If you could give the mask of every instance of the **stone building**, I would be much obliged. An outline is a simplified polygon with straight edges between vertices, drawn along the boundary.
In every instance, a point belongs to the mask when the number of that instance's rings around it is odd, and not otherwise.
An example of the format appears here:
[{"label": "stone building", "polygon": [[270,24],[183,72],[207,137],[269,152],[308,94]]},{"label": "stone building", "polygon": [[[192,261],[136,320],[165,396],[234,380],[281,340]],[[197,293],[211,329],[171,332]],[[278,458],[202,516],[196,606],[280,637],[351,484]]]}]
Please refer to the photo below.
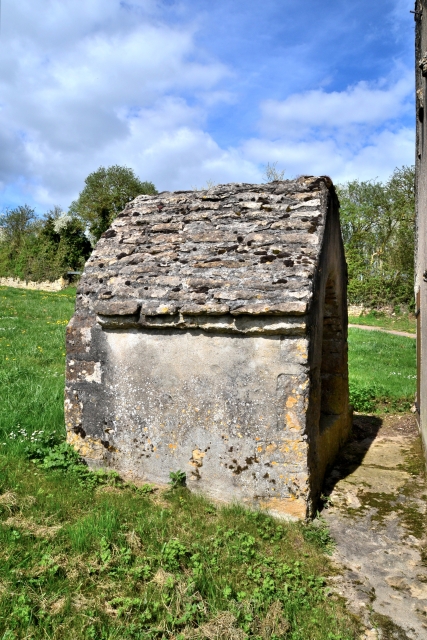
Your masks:
[{"label": "stone building", "polygon": [[417,397],[416,404],[419,423],[426,452],[427,450],[427,130],[426,126],[427,76],[427,0],[417,0],[415,4],[416,37],[416,109],[417,113],[416,122],[416,217],[417,247],[415,269],[415,286],[417,325]]},{"label": "stone building", "polygon": [[78,291],[75,313],[67,329],[66,419],[68,439],[92,466],[109,466],[135,481],[167,484],[170,471],[185,470],[188,487],[225,502],[237,501],[266,509],[275,515],[303,518],[313,512],[327,467],[331,464],[350,427],[348,398],[346,268],[339,222],[338,200],[329,177],[302,177],[296,180],[257,185],[247,184],[220,185],[205,191],[187,191],[138,197],[127,206],[101,238],[85,268]]}]

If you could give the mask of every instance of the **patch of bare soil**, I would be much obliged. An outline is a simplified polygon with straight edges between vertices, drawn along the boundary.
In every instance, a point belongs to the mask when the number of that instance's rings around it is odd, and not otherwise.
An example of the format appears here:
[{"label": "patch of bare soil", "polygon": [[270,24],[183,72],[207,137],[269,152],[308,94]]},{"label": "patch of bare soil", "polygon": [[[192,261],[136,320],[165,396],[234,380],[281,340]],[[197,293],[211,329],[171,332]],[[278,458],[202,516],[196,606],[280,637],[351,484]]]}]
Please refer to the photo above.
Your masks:
[{"label": "patch of bare soil", "polygon": [[427,487],[425,473],[425,462],[415,416],[408,414],[377,416],[355,415],[352,437],[342,450],[333,469],[325,483],[325,508],[322,514],[326,520],[336,544],[334,559],[338,566],[344,569],[342,575],[331,578],[334,589],[348,599],[351,610],[362,618],[367,628],[363,638],[375,640],[421,640],[427,638],[427,547],[426,543],[427,501]]}]

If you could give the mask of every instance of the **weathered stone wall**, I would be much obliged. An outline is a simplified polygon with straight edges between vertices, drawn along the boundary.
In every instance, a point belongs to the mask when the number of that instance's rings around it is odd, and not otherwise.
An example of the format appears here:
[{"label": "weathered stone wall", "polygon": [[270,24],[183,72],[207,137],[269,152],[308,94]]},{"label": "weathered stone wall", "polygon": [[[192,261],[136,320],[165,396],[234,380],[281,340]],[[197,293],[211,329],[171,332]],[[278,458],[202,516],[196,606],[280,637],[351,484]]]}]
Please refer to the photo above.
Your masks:
[{"label": "weathered stone wall", "polygon": [[51,291],[59,291],[69,286],[69,281],[61,277],[53,282],[47,281],[38,282],[22,280],[18,278],[4,277],[0,277],[0,286],[4,286],[8,287],[28,289],[32,290]]},{"label": "weathered stone wall", "polygon": [[349,434],[352,420],[348,391],[348,351],[347,334],[348,318],[346,288],[347,284],[347,269],[345,261],[339,222],[339,212],[337,199],[332,199],[328,212],[314,285],[314,293],[307,325],[310,349],[309,359],[310,369],[310,399],[308,420],[310,424],[308,431],[309,443],[309,474],[312,504],[315,504],[320,495],[324,476]]},{"label": "weathered stone wall", "polygon": [[[346,347],[345,265],[339,226],[337,200],[329,179],[305,178],[266,185],[223,185],[208,191],[141,196],[131,203],[101,239],[85,269],[78,291],[76,313],[67,329],[67,373],[66,414],[68,438],[93,466],[109,465],[137,481],[167,482],[170,471],[185,470],[189,487],[223,501],[237,500],[265,508],[278,515],[305,517],[314,507],[324,473],[349,428]],[[327,341],[322,351],[323,334]]]}]

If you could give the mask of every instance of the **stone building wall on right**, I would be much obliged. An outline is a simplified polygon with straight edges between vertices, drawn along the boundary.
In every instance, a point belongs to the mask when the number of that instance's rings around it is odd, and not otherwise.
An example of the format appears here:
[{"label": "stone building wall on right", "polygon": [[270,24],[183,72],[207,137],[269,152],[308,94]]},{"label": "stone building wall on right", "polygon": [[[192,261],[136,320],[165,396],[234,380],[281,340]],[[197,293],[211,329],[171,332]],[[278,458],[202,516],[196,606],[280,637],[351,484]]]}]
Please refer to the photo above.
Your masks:
[{"label": "stone building wall on right", "polygon": [[416,71],[416,245],[415,268],[415,288],[417,323],[417,360],[418,376],[416,404],[419,423],[425,450],[427,452],[427,128],[426,124],[427,90],[427,0],[416,0],[415,5],[416,36],[415,49]]}]

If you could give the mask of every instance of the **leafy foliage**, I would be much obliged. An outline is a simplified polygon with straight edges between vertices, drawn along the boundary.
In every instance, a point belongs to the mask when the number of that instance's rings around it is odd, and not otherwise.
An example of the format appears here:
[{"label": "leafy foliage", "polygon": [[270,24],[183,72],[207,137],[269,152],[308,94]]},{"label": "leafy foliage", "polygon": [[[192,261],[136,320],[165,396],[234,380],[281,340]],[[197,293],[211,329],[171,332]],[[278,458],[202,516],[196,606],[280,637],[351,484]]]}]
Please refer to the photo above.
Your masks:
[{"label": "leafy foliage", "polygon": [[185,472],[179,470],[175,472],[170,472],[169,477],[170,477],[170,481],[171,489],[175,489],[179,487],[185,486],[186,482],[186,476]]},{"label": "leafy foliage", "polygon": [[334,548],[334,542],[331,536],[325,520],[319,517],[315,521],[306,523],[303,529],[303,536],[305,540],[313,544],[327,554],[331,554]]},{"label": "leafy foliage", "polygon": [[39,467],[46,470],[65,472],[74,476],[77,483],[82,486],[91,487],[108,484],[108,485],[123,484],[120,479],[119,475],[114,471],[105,471],[101,469],[93,472],[86,465],[75,449],[54,434],[48,434],[41,438],[36,443],[29,443],[24,449],[26,456]]},{"label": "leafy foliage", "polygon": [[91,252],[92,246],[87,233],[88,228],[95,241],[110,225],[112,221],[130,200],[141,194],[155,194],[156,190],[152,182],[141,182],[130,168],[115,165],[107,168],[101,167],[86,178],[84,187],[77,200],[72,203],[67,214],[63,213],[57,205],[41,219],[37,217],[34,210],[27,205],[19,206],[0,215],[0,276],[13,277],[34,281],[55,280],[71,271],[82,271],[85,263]]},{"label": "leafy foliage", "polygon": [[89,225],[90,231],[96,240],[107,230],[113,220],[129,201],[140,195],[145,194],[151,195],[157,192],[152,182],[143,182],[137,177],[131,168],[114,165],[107,168],[101,167],[89,175],[85,180],[85,185],[77,200],[72,202],[69,211]]},{"label": "leafy foliage", "polygon": [[74,448],[60,438],[54,433],[49,433],[38,437],[36,441],[27,443],[23,450],[25,456],[41,469],[62,473],[65,472],[74,478],[77,484],[84,488],[91,489],[100,486],[126,487],[142,495],[148,495],[154,492],[154,486],[148,483],[138,487],[132,483],[124,482],[114,470],[99,469],[92,472]]},{"label": "leafy foliage", "polygon": [[414,184],[415,170],[413,166],[405,167],[395,170],[387,183],[354,180],[337,188],[341,206],[341,223],[349,274],[348,295],[350,303],[362,303],[368,306],[395,303],[401,303],[412,306],[413,302],[415,224],[415,188]]},{"label": "leafy foliage", "polygon": [[410,410],[413,404],[413,397],[409,396],[405,397],[397,398],[390,397],[389,391],[385,386],[374,383],[372,384],[361,384],[357,382],[350,382],[349,389],[350,404],[352,405],[355,411],[365,413],[383,412],[387,413],[392,412],[405,412]]},{"label": "leafy foliage", "polygon": [[83,223],[75,217],[64,215],[59,207],[55,207],[41,219],[36,218],[34,210],[25,205],[12,210],[8,211],[0,217],[0,275],[36,281],[53,280],[65,275],[69,271],[80,271],[91,252],[91,245],[86,235]]},{"label": "leafy foliage", "polygon": [[0,216],[0,228],[1,230],[0,241],[8,244],[11,250],[17,250],[22,244],[28,232],[34,228],[36,219],[35,210],[31,208],[27,205],[23,205],[11,210],[9,209]]},{"label": "leafy foliage", "polygon": [[375,384],[369,385],[362,385],[356,382],[352,382],[349,386],[350,403],[356,412],[371,413],[375,411],[377,404],[377,399],[384,395],[384,390]]},{"label": "leafy foliage", "polygon": [[85,261],[89,256],[92,250],[90,242],[85,233],[84,226],[81,221],[76,218],[65,214],[55,215],[50,212],[45,216],[44,222],[39,234],[39,240],[49,248],[51,255],[50,260],[47,260],[56,271],[63,270],[63,271],[83,269]]},{"label": "leafy foliage", "polygon": [[188,555],[188,551],[184,544],[183,544],[177,539],[171,539],[164,544],[162,551],[162,562],[165,568],[170,571],[178,571],[185,559]]}]

